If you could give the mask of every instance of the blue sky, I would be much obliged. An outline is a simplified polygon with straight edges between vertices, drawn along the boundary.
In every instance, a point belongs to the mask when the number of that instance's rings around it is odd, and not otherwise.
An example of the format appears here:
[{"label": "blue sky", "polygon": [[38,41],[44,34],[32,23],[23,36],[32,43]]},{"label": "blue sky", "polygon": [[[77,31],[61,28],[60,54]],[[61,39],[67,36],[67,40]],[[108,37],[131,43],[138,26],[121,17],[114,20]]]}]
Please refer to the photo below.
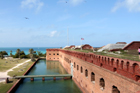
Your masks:
[{"label": "blue sky", "polygon": [[[95,47],[99,47],[108,44],[108,43],[125,42],[129,43],[133,41],[139,41],[140,37],[140,0],[7,0],[0,0],[0,47],[63,47],[67,45],[67,29],[69,29],[69,45],[81,45],[81,38],[84,38],[83,44],[89,44]],[[26,19],[26,17],[30,19]]]}]

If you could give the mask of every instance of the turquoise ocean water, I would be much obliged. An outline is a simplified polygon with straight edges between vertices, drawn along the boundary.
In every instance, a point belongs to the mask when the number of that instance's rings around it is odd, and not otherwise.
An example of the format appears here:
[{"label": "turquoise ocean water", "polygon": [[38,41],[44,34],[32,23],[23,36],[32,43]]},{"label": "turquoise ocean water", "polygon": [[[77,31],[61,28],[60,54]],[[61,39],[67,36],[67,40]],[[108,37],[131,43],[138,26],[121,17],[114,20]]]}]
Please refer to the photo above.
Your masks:
[{"label": "turquoise ocean water", "polygon": [[12,51],[13,56],[15,54],[17,49],[19,48],[22,52],[23,50],[25,54],[29,54],[29,49],[33,48],[35,52],[36,51],[40,51],[42,53],[46,53],[46,49],[55,48],[61,48],[59,47],[0,47],[0,51],[6,51],[8,54],[9,56],[10,54],[11,49]]}]

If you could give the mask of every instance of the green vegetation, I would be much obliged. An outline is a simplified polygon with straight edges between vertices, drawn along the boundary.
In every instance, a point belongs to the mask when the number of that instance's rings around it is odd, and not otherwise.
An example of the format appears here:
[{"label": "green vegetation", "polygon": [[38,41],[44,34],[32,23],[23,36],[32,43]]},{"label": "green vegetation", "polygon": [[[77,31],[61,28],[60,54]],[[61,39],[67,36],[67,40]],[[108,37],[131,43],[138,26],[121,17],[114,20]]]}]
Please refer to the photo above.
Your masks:
[{"label": "green vegetation", "polygon": [[[14,58],[19,58],[20,57],[20,59],[25,58],[31,58],[32,61],[34,61],[34,58],[45,57],[46,53],[44,54],[39,51],[39,53],[41,54],[37,55],[36,51],[32,50],[34,49],[29,49],[29,53],[31,53],[26,55],[24,52],[25,51],[20,51],[20,53],[18,52],[14,55],[11,56]],[[21,56],[19,56],[19,55],[20,55]]]},{"label": "green vegetation", "polygon": [[12,49],[10,52],[10,56],[12,56]]},{"label": "green vegetation", "polygon": [[8,55],[6,51],[0,51],[0,56],[2,60],[4,57],[3,55]]},{"label": "green vegetation", "polygon": [[139,59],[137,50],[131,50],[127,51],[121,50],[119,54],[119,52],[104,52],[106,51],[102,52],[95,52],[95,54],[107,56],[112,57],[118,58],[131,60],[136,61],[140,61]]},{"label": "green vegetation", "polygon": [[39,51],[37,51],[38,56],[41,57],[46,57],[46,53],[44,54]]},{"label": "green vegetation", "polygon": [[7,83],[7,84],[3,82],[4,83],[0,83],[0,92],[2,93],[6,93],[14,84],[14,82],[15,84],[17,80],[11,79],[10,80],[11,83]]},{"label": "green vegetation", "polygon": [[5,71],[17,65],[18,64],[23,62],[27,60],[28,59],[14,59],[10,57],[11,58],[5,59],[0,59],[0,72]]},{"label": "green vegetation", "polygon": [[[26,63],[22,65],[17,68],[16,68],[12,71],[11,71],[7,74],[12,77],[12,76],[19,75],[23,75],[29,68],[33,63],[34,62],[29,61],[31,62]],[[10,83],[7,83],[7,84],[4,82],[0,83],[0,93],[5,93],[16,83],[17,79],[10,79]],[[9,69],[15,66],[16,64],[21,63],[26,61],[28,59],[21,59],[23,60],[16,59],[12,59],[15,61],[10,60],[12,61],[10,61],[8,58],[9,62],[7,61],[8,62],[7,65],[6,66],[8,67],[4,68],[2,68],[4,67],[0,65],[0,69],[2,69],[0,71],[4,71]],[[4,64],[3,63],[5,64],[5,60],[7,59],[2,59],[4,60],[0,59],[0,64]],[[9,63],[12,62],[10,63],[12,64],[8,64]],[[17,62],[18,60],[18,63]]]},{"label": "green vegetation", "polygon": [[17,68],[13,69],[13,71],[11,71],[7,74],[12,77],[16,75],[19,76],[24,74],[33,63],[34,62],[29,61],[31,62],[26,63],[22,65]]},{"label": "green vegetation", "polygon": [[31,61],[34,61],[34,57],[36,53],[33,49],[29,49],[29,54],[30,52],[29,56],[30,54]]},{"label": "green vegetation", "polygon": [[136,61],[140,61],[139,59],[137,50],[132,50],[126,51],[122,50],[115,52],[110,52],[106,51],[100,52],[93,52],[93,50],[84,50],[78,49],[74,50],[68,49],[64,49],[66,50],[75,51],[87,53],[95,53],[95,54],[107,56],[112,57],[118,58],[131,60]]},{"label": "green vegetation", "polygon": [[87,53],[92,52],[94,51],[92,50],[87,50],[89,49],[85,50],[78,49],[74,50],[70,49],[64,49],[67,50],[74,51]]},{"label": "green vegetation", "polygon": [[[14,58],[19,58],[20,57],[20,59],[25,58],[29,58],[29,55],[25,55],[24,51],[19,52],[21,53],[16,53],[16,54],[11,56]],[[19,56],[19,55],[20,55],[21,56]]]},{"label": "green vegetation", "polygon": [[17,49],[16,54],[18,54],[18,55],[20,59],[20,54],[21,50],[19,49]]}]

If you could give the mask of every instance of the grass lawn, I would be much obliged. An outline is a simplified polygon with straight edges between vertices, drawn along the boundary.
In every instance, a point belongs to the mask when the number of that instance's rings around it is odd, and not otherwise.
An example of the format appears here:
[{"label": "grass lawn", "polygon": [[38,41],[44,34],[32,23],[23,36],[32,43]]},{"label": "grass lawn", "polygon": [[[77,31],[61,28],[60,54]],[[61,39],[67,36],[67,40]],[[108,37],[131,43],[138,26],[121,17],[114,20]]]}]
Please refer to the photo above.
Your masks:
[{"label": "grass lawn", "polygon": [[78,49],[78,50],[64,49],[67,50],[80,52],[89,53],[90,52],[95,54],[107,56],[112,57],[126,59],[136,61],[140,61],[138,55],[137,50],[133,50],[126,52],[123,51],[121,54],[115,53],[111,52],[113,53],[109,52],[106,53],[102,52],[94,52],[91,50],[82,50]]},{"label": "grass lawn", "polygon": [[[15,61],[10,61],[9,59],[8,63],[6,63],[4,62],[8,60],[2,59],[4,60],[0,59],[0,62],[2,65],[0,65],[0,69],[3,71],[5,71],[15,66],[20,63],[27,61],[25,60],[30,60],[28,59],[19,59],[21,60],[17,59],[12,59]],[[29,61],[31,62],[28,62],[22,65],[17,68],[13,69],[13,71],[11,71],[7,74],[12,77],[14,75],[18,75],[16,76],[21,75],[23,75],[29,68],[33,63],[34,62]],[[6,93],[14,84],[17,80],[16,79],[12,79],[11,78],[10,83],[6,84],[5,82],[1,83],[0,84],[0,93]],[[4,65],[4,69],[3,67],[3,64],[5,64],[7,65]],[[11,62],[11,64],[8,64],[9,63]],[[18,60],[18,64],[17,62]]]},{"label": "grass lawn", "polygon": [[112,57],[118,58],[131,60],[134,61],[140,61],[138,55],[128,54],[115,54],[117,53],[112,54],[100,52],[96,52],[95,54],[107,56]]},{"label": "grass lawn", "polygon": [[68,50],[73,51],[82,52],[86,53],[93,52],[93,50],[83,50],[79,49],[73,50],[69,49],[65,49],[63,50]]},{"label": "grass lawn", "polygon": [[15,59],[11,58],[13,59],[7,58],[9,59],[0,59],[0,72],[3,72],[15,66],[20,63],[24,62],[29,59]]},{"label": "grass lawn", "polygon": [[7,84],[5,82],[1,83],[0,84],[0,93],[6,93],[14,84],[14,82],[15,84],[17,80],[12,80],[11,78],[10,82],[12,82]]}]

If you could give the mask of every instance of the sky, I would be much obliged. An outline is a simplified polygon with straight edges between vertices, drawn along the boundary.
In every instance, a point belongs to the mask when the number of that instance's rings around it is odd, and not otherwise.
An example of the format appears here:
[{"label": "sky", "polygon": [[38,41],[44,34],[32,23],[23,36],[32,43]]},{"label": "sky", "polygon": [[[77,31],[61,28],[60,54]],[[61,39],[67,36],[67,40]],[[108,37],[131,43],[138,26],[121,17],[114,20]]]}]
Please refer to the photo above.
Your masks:
[{"label": "sky", "polygon": [[[140,41],[140,0],[7,0],[0,0],[0,47],[63,47],[67,45],[75,45],[88,44],[94,47],[100,47],[109,44],[114,44],[117,42],[123,42],[130,43],[133,41]],[[85,38],[83,39],[81,43],[81,38]]]}]

